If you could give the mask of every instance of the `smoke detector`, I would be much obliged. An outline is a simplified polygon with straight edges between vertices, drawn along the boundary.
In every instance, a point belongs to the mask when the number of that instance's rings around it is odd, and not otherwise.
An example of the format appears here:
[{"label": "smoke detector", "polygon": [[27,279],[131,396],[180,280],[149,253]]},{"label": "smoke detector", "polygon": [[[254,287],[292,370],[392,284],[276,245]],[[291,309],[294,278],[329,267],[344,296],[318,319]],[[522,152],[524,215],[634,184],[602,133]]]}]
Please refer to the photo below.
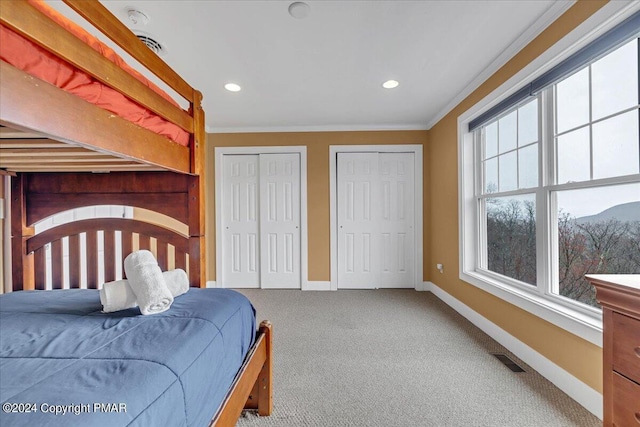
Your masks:
[{"label": "smoke detector", "polygon": [[134,32],[134,33],[140,41],[141,41],[158,56],[163,56],[166,52],[166,48],[149,34],[140,32]]},{"label": "smoke detector", "polygon": [[307,17],[310,11],[310,7],[306,2],[297,1],[290,4],[288,8],[289,15],[294,18],[299,19],[303,19]]},{"label": "smoke detector", "polygon": [[145,13],[139,10],[133,8],[129,8],[128,10],[127,8],[127,15],[129,19],[130,22],[135,25],[147,25],[149,21],[149,16]]}]

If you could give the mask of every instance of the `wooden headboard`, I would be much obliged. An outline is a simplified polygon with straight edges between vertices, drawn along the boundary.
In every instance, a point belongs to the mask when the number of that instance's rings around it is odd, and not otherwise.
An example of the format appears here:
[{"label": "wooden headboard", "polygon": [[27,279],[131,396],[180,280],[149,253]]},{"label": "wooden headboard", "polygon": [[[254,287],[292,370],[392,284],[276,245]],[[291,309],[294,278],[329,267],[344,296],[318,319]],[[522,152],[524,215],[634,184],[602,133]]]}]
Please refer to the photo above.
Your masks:
[{"label": "wooden headboard", "polygon": [[[34,253],[34,277],[35,289],[46,289],[46,276],[47,266],[46,248],[51,247],[51,289],[63,289],[65,264],[63,253],[63,239],[68,239],[68,281],[70,289],[82,285],[81,260],[86,259],[86,287],[96,289],[102,283],[127,277],[123,272],[121,277],[117,277],[118,267],[123,265],[124,258],[134,250],[134,240],[138,240],[137,249],[145,249],[154,251],[160,267],[164,272],[171,268],[180,268],[188,271],[188,237],[172,230],[156,225],[132,219],[114,218],[98,218],[72,222],[49,229],[26,239],[27,253]],[[98,250],[99,232],[103,233],[102,260]],[[100,264],[105,269],[102,281],[98,272]],[[81,241],[83,233],[86,244],[82,246]],[[172,262],[168,259],[171,251],[173,251]]]},{"label": "wooden headboard", "polygon": [[[188,271],[191,286],[205,286],[204,225],[201,220],[199,193],[200,177],[169,172],[114,172],[107,174],[77,173],[21,173],[12,178],[11,192],[12,270],[12,290],[45,289],[45,246],[51,245],[51,288],[61,288],[67,270],[69,287],[80,287],[80,259],[86,262],[85,286],[91,288],[99,288],[98,265],[104,265],[103,281],[114,280],[116,271],[124,258],[134,249],[150,249],[155,253],[162,269],[182,268]],[[168,216],[188,226],[188,235],[162,226],[133,219],[114,218],[81,220],[58,226],[34,235],[34,224],[48,217],[71,209],[97,205],[120,205],[142,208]],[[68,246],[69,260],[65,270],[62,250],[64,240]],[[98,258],[98,235],[103,236],[102,256]]]}]

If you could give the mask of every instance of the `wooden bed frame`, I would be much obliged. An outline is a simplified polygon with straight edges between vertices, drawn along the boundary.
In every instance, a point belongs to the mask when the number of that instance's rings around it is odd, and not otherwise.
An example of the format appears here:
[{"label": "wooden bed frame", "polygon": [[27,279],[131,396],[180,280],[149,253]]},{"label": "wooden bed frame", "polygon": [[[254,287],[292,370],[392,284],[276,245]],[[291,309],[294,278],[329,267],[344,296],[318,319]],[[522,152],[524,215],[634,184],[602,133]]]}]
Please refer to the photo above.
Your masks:
[{"label": "wooden bed frame", "polygon": [[[80,257],[84,257],[87,265],[84,287],[99,288],[98,263],[104,264],[104,281],[115,279],[115,267],[133,249],[148,248],[154,251],[161,267],[184,267],[188,272],[191,286],[206,287],[204,165],[205,121],[201,104],[202,96],[150,50],[125,26],[97,1],[63,0],[67,5],[165,83],[189,103],[188,110],[178,108],[86,45],[24,0],[11,0],[0,7],[0,22],[4,25],[189,133],[191,142],[185,147],[118,117],[0,60],[0,175],[11,175],[11,270],[13,291],[81,286]],[[244,408],[257,409],[260,415],[269,415],[272,409],[271,376],[271,324],[265,321],[260,325],[256,340],[224,403],[211,422],[212,426],[233,426]],[[96,205],[122,205],[142,208],[174,218],[188,227],[187,235],[156,225],[128,219],[85,220],[62,225],[34,236],[34,223],[69,209]],[[45,285],[45,248],[51,248],[51,284]],[[103,260],[98,261],[97,240],[104,239]],[[68,248],[69,260],[65,270],[62,250]],[[117,250],[114,238],[121,235],[122,246]]]}]

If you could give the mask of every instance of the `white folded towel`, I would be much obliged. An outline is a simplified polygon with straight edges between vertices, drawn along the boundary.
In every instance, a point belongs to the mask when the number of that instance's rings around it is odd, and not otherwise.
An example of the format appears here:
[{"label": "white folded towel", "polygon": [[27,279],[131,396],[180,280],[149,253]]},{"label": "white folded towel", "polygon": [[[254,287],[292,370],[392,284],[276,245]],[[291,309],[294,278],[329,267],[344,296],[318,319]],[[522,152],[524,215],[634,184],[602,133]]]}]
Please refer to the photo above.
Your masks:
[{"label": "white folded towel", "polygon": [[160,313],[168,310],[174,299],[166,284],[156,260],[151,252],[147,250],[132,251],[124,260],[124,269],[131,288],[136,296],[136,300],[142,314],[146,315]]},{"label": "white folded towel", "polygon": [[[100,290],[100,299],[103,306],[103,312],[108,313],[138,307],[136,296],[131,287],[128,280],[124,279],[105,283]],[[161,272],[167,287],[175,299],[177,297],[185,293],[189,290],[189,283],[187,275],[185,271],[180,269]]]},{"label": "white folded towel", "polygon": [[174,298],[183,294],[187,292],[190,286],[188,277],[186,272],[182,269],[175,269],[163,273],[166,285],[172,294]]},{"label": "white folded towel", "polygon": [[128,280],[125,279],[104,283],[100,291],[100,300],[103,307],[103,312],[108,313],[133,308],[138,306],[136,296],[130,286]]}]

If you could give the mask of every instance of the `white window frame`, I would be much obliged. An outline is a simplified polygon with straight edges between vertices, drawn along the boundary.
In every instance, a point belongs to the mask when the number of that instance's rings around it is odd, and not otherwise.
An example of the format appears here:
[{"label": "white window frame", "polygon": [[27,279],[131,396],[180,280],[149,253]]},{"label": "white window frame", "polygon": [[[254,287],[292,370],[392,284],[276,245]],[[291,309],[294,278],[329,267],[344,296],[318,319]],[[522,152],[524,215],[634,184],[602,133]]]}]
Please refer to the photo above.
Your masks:
[{"label": "white window frame", "polygon": [[[459,278],[592,343],[602,347],[602,315],[594,310],[574,304],[564,302],[555,295],[551,298],[537,288],[533,291],[514,285],[516,281],[477,268],[479,256],[477,242],[480,230],[477,205],[477,161],[473,133],[468,131],[469,122],[516,91],[526,83],[536,78],[640,9],[638,2],[610,2],[570,33],[471,108],[458,117],[459,242]],[[550,277],[551,254],[544,249],[553,245],[546,236],[540,236],[543,247],[537,247],[539,260],[538,279]],[[542,148],[540,162],[539,179],[552,176],[555,172],[548,170],[553,154]],[[550,207],[546,203],[536,203],[538,223],[537,232],[549,228],[540,221],[550,221]],[[541,134],[541,140],[550,136]],[[548,117],[541,117],[541,121],[547,121]],[[541,103],[549,102],[543,97]],[[545,196],[536,200],[547,200]]]}]

